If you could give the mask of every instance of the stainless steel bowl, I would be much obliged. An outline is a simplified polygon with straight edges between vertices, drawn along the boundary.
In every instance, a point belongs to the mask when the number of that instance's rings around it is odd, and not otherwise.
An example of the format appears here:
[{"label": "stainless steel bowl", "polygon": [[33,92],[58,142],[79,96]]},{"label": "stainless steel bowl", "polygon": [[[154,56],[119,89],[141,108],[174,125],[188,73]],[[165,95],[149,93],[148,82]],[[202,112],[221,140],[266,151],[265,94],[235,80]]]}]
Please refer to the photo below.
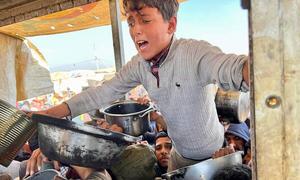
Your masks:
[{"label": "stainless steel bowl", "polygon": [[54,180],[55,176],[59,176],[60,174],[59,172],[53,169],[46,169],[48,170],[43,170],[38,172],[33,175],[26,178],[23,180]]},{"label": "stainless steel bowl", "polygon": [[113,164],[118,161],[121,154],[127,146],[139,140],[139,138],[133,137],[128,135],[107,130],[88,125],[80,125],[71,121],[35,114],[31,118],[38,123],[39,146],[44,155],[51,160],[56,160],[62,163],[94,168],[94,169],[109,168]]},{"label": "stainless steel bowl", "polygon": [[104,108],[99,111],[104,114],[106,122],[107,121],[110,125],[115,124],[123,128],[123,132],[130,135],[134,136],[138,136],[150,130],[150,112],[155,110],[153,106],[151,104],[147,105],[143,105],[138,103],[134,101],[121,101],[123,102],[116,103]]},{"label": "stainless steel bowl", "polygon": [[205,161],[203,161],[194,165],[189,166],[182,168],[176,170],[162,175],[162,179],[167,180],[207,180],[212,179],[216,172],[221,169],[225,167],[228,167],[233,165],[242,164],[242,152],[236,152],[225,156],[214,159],[209,159]]}]

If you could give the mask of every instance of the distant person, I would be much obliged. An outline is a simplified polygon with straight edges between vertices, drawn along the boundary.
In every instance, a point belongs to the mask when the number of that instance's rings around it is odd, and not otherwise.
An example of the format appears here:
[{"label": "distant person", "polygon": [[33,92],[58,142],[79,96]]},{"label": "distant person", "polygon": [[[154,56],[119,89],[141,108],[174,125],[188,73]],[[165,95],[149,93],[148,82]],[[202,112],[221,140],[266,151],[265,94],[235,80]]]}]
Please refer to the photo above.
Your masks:
[{"label": "distant person", "polygon": [[241,122],[243,123],[235,124],[231,123],[225,133],[225,138],[229,145],[232,144],[236,152],[237,151],[244,151],[244,149],[246,144],[250,139],[250,132],[248,126],[245,124],[247,123]]},{"label": "distant person", "polygon": [[225,138],[227,142],[228,146],[220,149],[213,154],[213,158],[215,158],[227,155],[237,151],[243,151],[246,156],[247,152],[249,145],[248,146],[250,139],[250,132],[248,126],[245,124],[247,123],[241,122],[243,123],[235,124],[231,123],[225,133]]}]

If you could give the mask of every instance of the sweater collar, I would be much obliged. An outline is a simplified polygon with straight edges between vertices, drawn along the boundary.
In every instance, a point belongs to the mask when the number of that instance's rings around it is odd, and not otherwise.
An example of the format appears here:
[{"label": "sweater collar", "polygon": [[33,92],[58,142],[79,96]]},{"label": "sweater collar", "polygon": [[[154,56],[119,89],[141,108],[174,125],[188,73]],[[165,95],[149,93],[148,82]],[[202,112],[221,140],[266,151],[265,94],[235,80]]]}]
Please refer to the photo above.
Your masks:
[{"label": "sweater collar", "polygon": [[[171,58],[168,57],[171,57],[175,42],[177,40],[175,34],[174,34],[172,38],[171,43],[170,43],[168,52],[165,58],[164,57],[164,61],[160,62],[160,66],[162,66],[167,61]],[[149,67],[150,65],[149,61],[148,61],[144,59],[140,56],[142,61],[142,64],[144,64],[144,66]]]}]

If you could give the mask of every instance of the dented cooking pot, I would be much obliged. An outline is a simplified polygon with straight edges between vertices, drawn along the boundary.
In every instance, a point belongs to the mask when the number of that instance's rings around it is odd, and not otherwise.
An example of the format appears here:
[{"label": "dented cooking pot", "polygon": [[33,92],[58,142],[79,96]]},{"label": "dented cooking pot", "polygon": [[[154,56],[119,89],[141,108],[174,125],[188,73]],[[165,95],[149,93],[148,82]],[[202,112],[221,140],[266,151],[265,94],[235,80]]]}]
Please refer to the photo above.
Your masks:
[{"label": "dented cooking pot", "polygon": [[232,91],[225,91],[221,89],[218,89],[216,96],[215,101],[217,112],[220,118],[227,120],[228,120],[232,123],[237,123],[244,122],[248,117],[249,119],[250,111],[250,99],[249,92],[245,93],[246,92]]},{"label": "dented cooking pot", "polygon": [[123,132],[126,134],[132,135],[133,136],[137,136],[141,135],[150,130],[150,112],[155,111],[155,110],[154,106],[150,103],[151,104],[140,104],[134,101],[122,101],[101,109],[100,112],[103,113],[107,122],[112,125],[115,124],[123,128]]},{"label": "dented cooking pot", "polygon": [[58,161],[62,163],[97,169],[105,168],[109,168],[119,160],[121,154],[126,147],[140,140],[139,138],[124,134],[115,132],[105,129],[103,129],[88,125],[81,125],[68,120],[60,119],[42,115],[34,114],[32,116],[32,120],[38,123],[39,146],[43,154],[49,159]]}]

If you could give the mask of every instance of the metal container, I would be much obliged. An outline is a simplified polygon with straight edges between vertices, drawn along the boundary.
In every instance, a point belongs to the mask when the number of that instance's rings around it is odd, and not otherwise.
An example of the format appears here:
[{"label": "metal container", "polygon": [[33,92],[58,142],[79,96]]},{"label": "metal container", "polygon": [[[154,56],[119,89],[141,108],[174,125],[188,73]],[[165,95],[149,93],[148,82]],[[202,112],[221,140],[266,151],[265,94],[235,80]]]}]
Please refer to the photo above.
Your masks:
[{"label": "metal container", "polygon": [[220,89],[219,88],[216,95],[215,102],[216,106],[218,115],[222,118],[226,119],[233,123],[239,123],[244,121],[249,117],[250,111],[250,103],[249,92],[246,93],[237,91],[224,91]]},{"label": "metal container", "polygon": [[36,123],[32,122],[28,116],[24,112],[19,110],[13,106],[6,102],[0,99],[0,164],[7,167],[11,162],[25,143],[33,134],[36,130]]},{"label": "metal container", "polygon": [[68,164],[86,167],[90,167],[95,169],[108,168],[113,164],[118,161],[121,154],[127,146],[141,139],[134,137],[128,135],[107,130],[88,125],[81,125],[67,120],[50,117],[42,115],[34,114],[31,119],[38,122],[39,145],[41,150],[45,156],[52,160],[56,160],[63,163]]},{"label": "metal container", "polygon": [[133,136],[137,136],[141,135],[150,130],[150,112],[155,110],[153,106],[154,105],[148,104],[150,105],[143,105],[138,103],[134,101],[125,101],[117,103],[116,103],[109,106],[100,110],[100,112],[104,114],[106,120],[110,125],[115,124],[123,128],[123,132],[126,134],[132,135]]},{"label": "metal container", "polygon": [[53,169],[46,169],[48,170],[43,170],[38,172],[33,175],[26,178],[23,180],[54,180],[55,176],[60,176],[60,173],[57,171]]},{"label": "metal container", "polygon": [[227,167],[234,165],[241,164],[242,164],[242,152],[236,152],[225,156],[214,159],[209,159],[193,165],[178,169],[162,175],[162,179],[167,180],[208,180],[212,179],[216,172],[221,169]]}]

